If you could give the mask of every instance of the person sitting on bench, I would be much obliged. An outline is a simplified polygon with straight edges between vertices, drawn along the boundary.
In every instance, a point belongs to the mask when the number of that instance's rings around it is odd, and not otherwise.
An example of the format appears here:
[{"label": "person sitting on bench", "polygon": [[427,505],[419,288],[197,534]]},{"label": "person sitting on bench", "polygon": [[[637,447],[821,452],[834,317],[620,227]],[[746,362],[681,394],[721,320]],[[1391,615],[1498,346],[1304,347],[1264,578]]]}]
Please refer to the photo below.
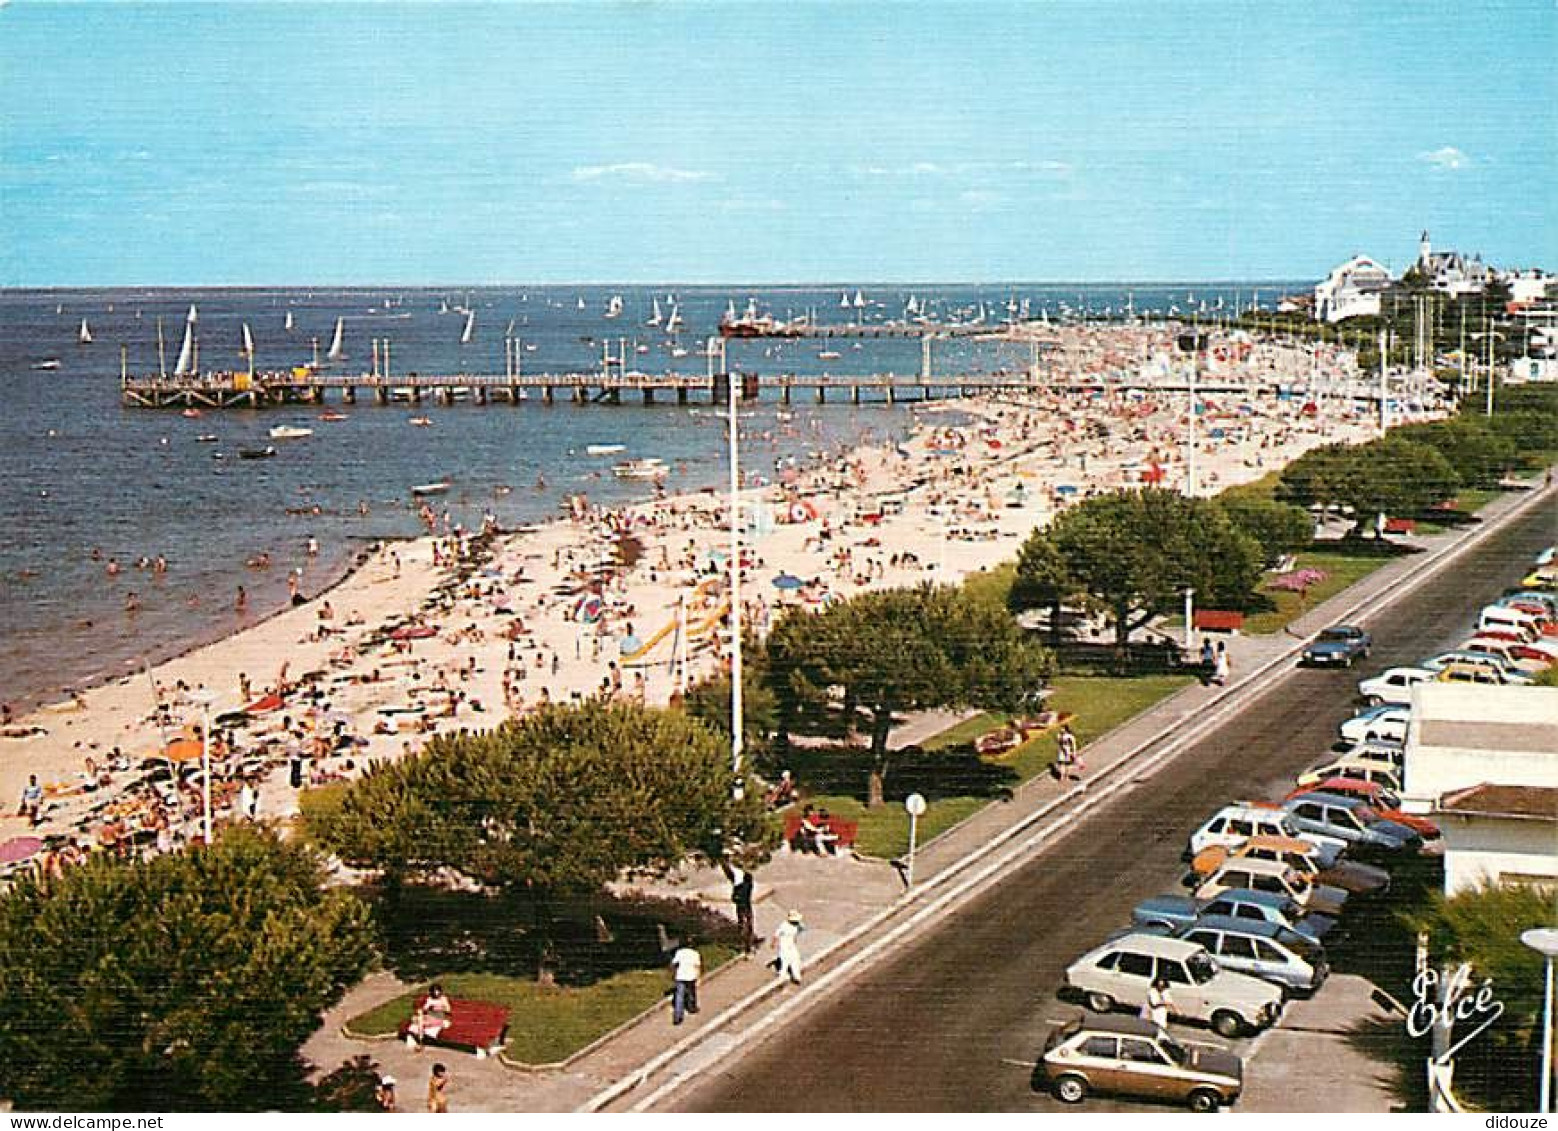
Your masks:
[{"label": "person sitting on bench", "polygon": [[416,1051],[420,1052],[427,1041],[435,1040],[450,1026],[452,1019],[452,1005],[440,985],[435,983],[430,988],[428,995],[416,1010],[407,1033],[408,1038],[415,1044]]}]

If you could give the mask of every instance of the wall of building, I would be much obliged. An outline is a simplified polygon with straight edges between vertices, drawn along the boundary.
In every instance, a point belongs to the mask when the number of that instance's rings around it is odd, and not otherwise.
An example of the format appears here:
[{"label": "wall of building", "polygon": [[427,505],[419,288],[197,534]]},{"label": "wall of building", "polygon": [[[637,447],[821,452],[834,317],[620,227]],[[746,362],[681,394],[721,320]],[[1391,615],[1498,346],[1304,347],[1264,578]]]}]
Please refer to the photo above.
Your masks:
[{"label": "wall of building", "polygon": [[1450,895],[1491,882],[1496,883],[1503,877],[1517,882],[1524,877],[1548,877],[1558,883],[1558,822],[1442,814],[1437,817],[1444,836],[1445,894]]}]

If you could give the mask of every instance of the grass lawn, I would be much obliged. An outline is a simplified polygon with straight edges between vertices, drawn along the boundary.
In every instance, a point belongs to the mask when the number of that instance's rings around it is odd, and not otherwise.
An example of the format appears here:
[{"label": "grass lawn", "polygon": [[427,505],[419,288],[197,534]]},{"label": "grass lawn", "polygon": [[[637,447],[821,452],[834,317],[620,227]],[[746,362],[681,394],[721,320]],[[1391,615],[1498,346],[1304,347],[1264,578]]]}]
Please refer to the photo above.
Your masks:
[{"label": "grass lawn", "polygon": [[1344,550],[1327,549],[1303,551],[1296,555],[1296,569],[1312,568],[1324,571],[1327,577],[1304,595],[1288,591],[1274,591],[1262,586],[1260,590],[1274,602],[1275,608],[1250,615],[1245,622],[1244,631],[1253,634],[1277,633],[1292,621],[1396,558],[1387,555],[1350,553]]},{"label": "grass lawn", "polygon": [[[506,1055],[515,1061],[537,1065],[559,1062],[655,1004],[669,990],[669,973],[665,970],[640,970],[614,975],[586,987],[542,986],[532,979],[485,973],[454,973],[437,979],[451,997],[495,1002],[508,1006],[512,1014]],[[409,1019],[421,990],[395,998],[347,1022],[347,1030],[358,1037],[393,1036],[401,1022]],[[701,947],[706,970],[711,971],[731,959],[737,953],[731,948],[706,943]]]},{"label": "grass lawn", "polygon": [[[1190,683],[1193,677],[1178,675],[1123,677],[1063,675],[1056,677],[1049,705],[1059,712],[1073,714],[1072,727],[1082,747]],[[869,811],[857,796],[834,794],[807,796],[807,800],[844,819],[858,821],[857,848],[862,854],[885,858],[901,857],[908,849],[909,821],[894,783],[891,763],[888,774],[888,802]],[[1056,748],[1055,732],[1048,732],[1001,756],[979,759],[993,769],[1004,769],[1012,775],[1011,788],[1049,770]],[[926,813],[918,823],[921,844],[972,815],[999,794],[984,793],[932,797]],[[959,723],[922,743],[924,751],[971,756],[972,743],[978,736],[1007,723],[1007,716],[987,712]]]}]

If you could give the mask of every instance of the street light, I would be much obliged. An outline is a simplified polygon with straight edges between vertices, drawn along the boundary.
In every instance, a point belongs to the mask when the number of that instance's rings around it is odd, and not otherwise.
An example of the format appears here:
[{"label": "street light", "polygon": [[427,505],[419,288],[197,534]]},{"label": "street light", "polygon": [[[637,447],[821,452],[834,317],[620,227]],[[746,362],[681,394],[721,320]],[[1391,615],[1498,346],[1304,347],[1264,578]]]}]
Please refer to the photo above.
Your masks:
[{"label": "street light", "polygon": [[1558,928],[1533,928],[1522,932],[1521,942],[1544,956],[1545,964],[1544,1014],[1542,1072],[1538,1112],[1551,1113],[1554,1041],[1554,962],[1558,955]]},{"label": "street light", "polygon": [[927,808],[927,801],[920,793],[911,793],[903,802],[910,819],[910,835],[905,882],[906,890],[912,890],[914,879],[914,868],[917,840],[917,819],[924,814]]},{"label": "street light", "polygon": [[731,371],[728,375],[729,425],[730,530],[730,611],[732,640],[731,663],[731,706],[732,728],[731,764],[734,796],[739,800],[743,794],[742,761],[744,740],[742,643],[741,639],[742,625],[739,502],[740,481],[738,440],[739,422],[738,402],[739,394],[738,374]]},{"label": "street light", "polygon": [[1491,417],[1493,413],[1494,387],[1494,340],[1504,340],[1507,335],[1491,329],[1491,323],[1484,323],[1490,327],[1483,332],[1470,335],[1475,339],[1485,339],[1487,343],[1486,359],[1487,373],[1486,403],[1485,415]]}]

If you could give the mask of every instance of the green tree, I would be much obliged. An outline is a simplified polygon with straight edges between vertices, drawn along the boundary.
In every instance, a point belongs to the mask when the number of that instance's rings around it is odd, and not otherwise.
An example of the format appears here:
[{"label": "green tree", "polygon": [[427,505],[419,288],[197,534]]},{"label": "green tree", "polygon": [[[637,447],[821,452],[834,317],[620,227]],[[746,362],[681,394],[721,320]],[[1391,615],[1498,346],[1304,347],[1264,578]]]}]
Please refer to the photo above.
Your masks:
[{"label": "green tree", "polygon": [[1514,440],[1502,435],[1477,417],[1462,417],[1405,426],[1391,433],[1395,438],[1423,444],[1438,451],[1446,460],[1465,484],[1485,487],[1496,486],[1501,477],[1518,461],[1519,451]]},{"label": "green tree", "polygon": [[1117,644],[1123,649],[1133,631],[1177,605],[1186,587],[1194,588],[1203,607],[1244,608],[1251,600],[1261,572],[1261,549],[1255,540],[1235,527],[1215,500],[1189,499],[1173,491],[1149,489],[1120,491],[1094,497],[1058,515],[1048,533],[1080,586],[1113,614]]},{"label": "green tree", "polygon": [[1426,445],[1391,436],[1385,436],[1353,450],[1350,473],[1340,492],[1341,502],[1352,509],[1355,525],[1362,530],[1379,514],[1402,516],[1416,514],[1453,496],[1460,483],[1459,477],[1441,453]]},{"label": "green tree", "polygon": [[302,1097],[303,1066],[296,1052],[330,1007],[375,961],[375,936],[366,904],[344,890],[326,890],[324,870],[313,852],[263,831],[235,828],[206,849],[130,864],[99,858],[56,879],[24,880],[0,898],[0,999],[6,1002],[6,1019],[0,1026],[0,1094],[24,1108],[83,1110],[257,1110]]},{"label": "green tree", "polygon": [[1224,512],[1236,528],[1253,538],[1260,545],[1263,563],[1276,562],[1284,556],[1309,546],[1314,537],[1314,521],[1303,508],[1247,494],[1232,494],[1217,499]]},{"label": "green tree", "polygon": [[[593,892],[628,871],[663,872],[690,857],[717,858],[729,846],[740,845],[748,858],[771,845],[772,834],[754,789],[734,800],[728,742],[684,712],[592,702],[576,707],[555,706],[485,733],[435,737],[422,753],[372,771],[343,793],[338,804],[306,811],[309,831],[320,843],[353,865],[381,869],[390,880],[426,879],[448,868],[486,885],[527,891],[533,899],[539,933],[547,931],[551,903],[556,897]],[[544,946],[540,979],[551,979]]]},{"label": "green tree", "polygon": [[1282,472],[1274,495],[1278,500],[1306,508],[1330,509],[1341,504],[1354,466],[1354,449],[1342,444],[1331,444],[1312,449],[1289,464]]},{"label": "green tree", "polygon": [[1049,632],[1051,645],[1056,648],[1060,644],[1062,611],[1065,603],[1081,594],[1081,587],[1072,575],[1064,555],[1043,529],[1033,531],[1019,554],[1015,577],[1008,596],[1009,607],[1016,613],[1042,607],[1049,609]]},{"label": "green tree", "polygon": [[1551,890],[1528,885],[1487,886],[1448,897],[1435,893],[1425,908],[1405,915],[1409,926],[1427,935],[1434,964],[1470,963],[1477,983],[1491,978],[1494,998],[1505,1006],[1499,1022],[1464,1048],[1457,1058],[1456,1086],[1467,1089],[1478,1104],[1491,1110],[1534,1111],[1540,1072],[1540,1015],[1544,982],[1543,958],[1520,941],[1521,932],[1529,928],[1558,926],[1558,916]]},{"label": "green tree", "polygon": [[[767,676],[766,649],[750,636],[743,644],[743,716],[744,748],[755,759],[762,755],[778,727],[778,706]],[[731,729],[731,679],[729,673],[722,671],[689,686],[683,706],[686,712],[728,742]]]},{"label": "green tree", "polygon": [[865,593],[816,613],[792,609],[776,625],[767,644],[771,678],[787,729],[797,729],[797,721],[840,710],[851,730],[862,713],[870,736],[867,805],[881,805],[889,762],[888,740],[901,712],[952,707],[1016,711],[1033,704],[1053,668],[1050,652],[1029,640],[1006,611],[953,588],[927,586]]}]

